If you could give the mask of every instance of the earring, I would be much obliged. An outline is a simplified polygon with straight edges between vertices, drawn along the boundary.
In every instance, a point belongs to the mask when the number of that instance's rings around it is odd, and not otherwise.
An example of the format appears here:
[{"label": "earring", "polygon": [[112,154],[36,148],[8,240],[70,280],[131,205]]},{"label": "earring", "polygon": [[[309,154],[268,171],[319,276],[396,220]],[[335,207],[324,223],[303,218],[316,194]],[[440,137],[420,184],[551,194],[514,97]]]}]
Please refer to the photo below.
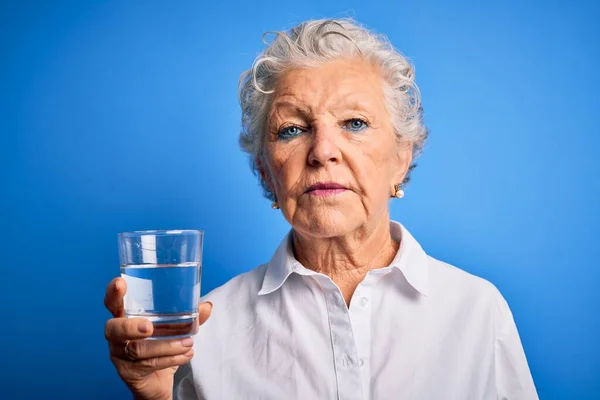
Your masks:
[{"label": "earring", "polygon": [[395,192],[394,197],[399,198],[405,197],[404,196],[404,190],[403,192],[402,187],[401,183],[400,183],[395,186]]},{"label": "earring", "polygon": [[275,209],[279,209],[280,208],[277,201],[273,201],[271,206],[273,210],[274,209],[275,211]]}]

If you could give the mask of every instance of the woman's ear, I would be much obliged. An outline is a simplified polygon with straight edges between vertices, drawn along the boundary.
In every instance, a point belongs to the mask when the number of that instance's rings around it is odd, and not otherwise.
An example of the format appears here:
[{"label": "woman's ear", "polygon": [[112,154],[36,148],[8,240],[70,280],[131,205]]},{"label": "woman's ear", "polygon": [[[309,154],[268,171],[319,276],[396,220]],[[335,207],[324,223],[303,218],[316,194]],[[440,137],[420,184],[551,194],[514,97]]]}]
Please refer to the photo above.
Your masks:
[{"label": "woman's ear", "polygon": [[413,147],[412,143],[403,141],[398,143],[398,147],[396,155],[396,159],[394,165],[393,181],[392,184],[394,185],[402,183],[408,172],[412,161]]},{"label": "woman's ear", "polygon": [[265,164],[263,164],[261,160],[257,157],[255,162],[256,168],[259,173],[261,178],[266,184],[271,192],[274,193],[274,188],[272,182],[271,176],[268,170],[267,169]]}]

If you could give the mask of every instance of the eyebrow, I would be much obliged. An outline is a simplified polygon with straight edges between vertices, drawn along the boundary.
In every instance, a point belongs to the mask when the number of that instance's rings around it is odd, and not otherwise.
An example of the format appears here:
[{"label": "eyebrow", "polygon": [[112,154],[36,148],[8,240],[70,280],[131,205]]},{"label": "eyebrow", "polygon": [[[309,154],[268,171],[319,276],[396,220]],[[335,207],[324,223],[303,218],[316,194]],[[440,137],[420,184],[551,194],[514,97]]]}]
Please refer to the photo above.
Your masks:
[{"label": "eyebrow", "polygon": [[271,116],[275,110],[288,109],[294,112],[304,116],[311,116],[312,114],[310,108],[304,105],[293,102],[286,100],[278,100],[273,103],[271,110]]},{"label": "eyebrow", "polygon": [[[353,99],[347,100],[346,98],[342,98],[329,107],[328,110],[333,110],[340,109],[352,111],[360,111],[369,112],[373,107],[373,106],[359,99]],[[276,100],[272,106],[272,114],[275,110],[284,109],[289,110],[301,115],[310,117],[313,113],[309,107],[289,100]]]}]

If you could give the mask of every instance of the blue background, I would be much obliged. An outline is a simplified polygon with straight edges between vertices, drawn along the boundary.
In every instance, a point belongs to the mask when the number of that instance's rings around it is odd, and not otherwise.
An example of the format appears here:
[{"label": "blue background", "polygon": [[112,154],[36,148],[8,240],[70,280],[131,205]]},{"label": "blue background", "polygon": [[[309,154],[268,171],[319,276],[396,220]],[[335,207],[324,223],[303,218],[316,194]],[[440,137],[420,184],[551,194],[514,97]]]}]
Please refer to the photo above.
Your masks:
[{"label": "blue background", "polygon": [[102,331],[108,315],[102,304],[106,284],[119,273],[116,233],[136,229],[201,229],[206,231],[202,292],[206,292],[269,259],[289,225],[269,206],[237,145],[240,115],[236,94],[238,77],[262,48],[263,31],[285,29],[307,18],[349,16],[386,35],[415,63],[431,137],[404,199],[392,202],[392,216],[405,224],[430,254],[489,280],[499,287],[512,308],[539,392],[542,399],[600,399],[599,267],[600,112],[600,7],[596,1],[519,1],[497,2],[397,1],[209,2],[113,1],[33,2],[4,0],[0,6],[0,100],[1,256],[2,351],[1,398],[130,398],[111,365]]}]

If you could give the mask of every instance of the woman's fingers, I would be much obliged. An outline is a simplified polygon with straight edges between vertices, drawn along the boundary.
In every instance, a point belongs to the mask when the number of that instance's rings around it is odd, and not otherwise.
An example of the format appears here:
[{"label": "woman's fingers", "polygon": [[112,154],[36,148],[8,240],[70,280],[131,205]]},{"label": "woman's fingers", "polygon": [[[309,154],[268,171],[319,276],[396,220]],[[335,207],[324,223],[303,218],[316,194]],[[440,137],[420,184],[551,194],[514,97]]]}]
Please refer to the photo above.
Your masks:
[{"label": "woman's fingers", "polygon": [[109,342],[124,343],[128,340],[142,339],[151,336],[153,332],[153,326],[151,322],[143,318],[127,318],[122,317],[118,318],[115,318],[108,320],[105,326],[105,337]]},{"label": "woman's fingers", "polygon": [[[116,317],[107,321],[105,328],[105,337],[109,342],[123,343],[128,340],[132,340],[143,339],[151,336],[154,332],[154,327],[152,323],[146,319],[142,318],[132,318]],[[193,323],[203,324],[210,316],[212,308],[212,303],[206,302],[199,305],[199,314],[197,322],[195,320]],[[120,292],[122,285],[124,288],[124,281],[121,281],[117,286],[116,292]],[[110,303],[110,297],[107,304],[117,304],[116,302]],[[115,282],[111,282],[108,291],[111,291],[111,285]]]},{"label": "woman's fingers", "polygon": [[117,277],[110,282],[107,288],[104,300],[105,307],[108,309],[115,318],[124,317],[124,309],[123,298],[126,292],[127,287],[125,280],[119,277]]},{"label": "woman's fingers", "polygon": [[124,360],[111,355],[111,359],[116,367],[119,374],[125,380],[138,378],[148,376],[150,373],[172,367],[180,366],[189,362],[194,354],[193,350],[191,349],[184,354],[179,355],[158,357],[133,361],[131,360]]},{"label": "woman's fingers", "polygon": [[140,360],[131,362],[137,367],[142,369],[151,371],[164,369],[169,367],[181,365],[187,363],[193,356],[193,350],[191,349],[184,354],[180,355],[158,357]]},{"label": "woman's fingers", "polygon": [[213,306],[211,302],[204,302],[199,305],[199,309],[198,310],[199,314],[198,319],[200,325],[204,324],[206,321],[210,316],[212,309]]},{"label": "woman's fingers", "polygon": [[[119,370],[122,376],[144,374],[153,371],[185,364],[193,357],[193,337],[170,340],[142,340],[151,336],[155,333],[155,328],[151,322],[143,318],[125,318],[123,310],[123,296],[126,290],[125,281],[121,278],[115,278],[108,286],[104,304],[115,317],[107,321],[105,328],[105,336],[109,344],[111,358]],[[192,323],[201,325],[205,323],[211,315],[212,302],[200,303],[198,309],[198,318]]]},{"label": "woman's fingers", "polygon": [[172,376],[178,366],[188,363],[194,355],[193,347],[194,337],[179,339],[143,340],[153,336],[173,336],[198,331],[198,325],[204,324],[211,315],[212,303],[206,302],[198,305],[198,317],[191,321],[180,323],[162,323],[155,326],[148,320],[144,318],[126,318],[124,310],[124,298],[127,288],[125,280],[119,277],[112,280],[107,288],[104,303],[113,316],[105,325],[105,336],[108,342],[110,357],[120,376],[127,384],[134,393],[150,393],[152,398],[157,391],[162,397],[172,392]]},{"label": "woman's fingers", "polygon": [[110,342],[109,347],[112,355],[125,360],[132,361],[136,361],[153,358],[160,358],[170,356],[174,356],[183,355],[192,350],[193,342],[193,338],[189,337],[188,338],[171,340],[132,340],[128,342],[126,352],[125,347],[126,343]]}]

